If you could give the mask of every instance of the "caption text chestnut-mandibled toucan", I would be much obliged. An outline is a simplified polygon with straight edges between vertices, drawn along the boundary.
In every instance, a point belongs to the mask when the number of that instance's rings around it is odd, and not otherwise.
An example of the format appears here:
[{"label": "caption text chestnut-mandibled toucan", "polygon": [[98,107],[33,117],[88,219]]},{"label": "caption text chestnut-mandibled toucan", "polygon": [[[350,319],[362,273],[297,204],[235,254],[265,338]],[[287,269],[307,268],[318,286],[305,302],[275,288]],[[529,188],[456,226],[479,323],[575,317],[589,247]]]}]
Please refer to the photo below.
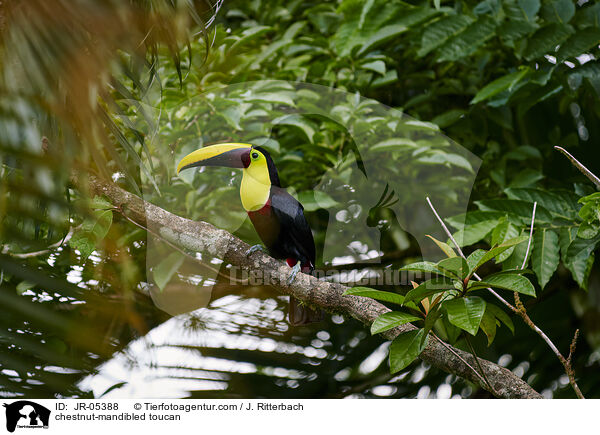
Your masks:
[{"label": "caption text chestnut-mandibled toucan", "polygon": [[[177,172],[188,168],[204,166],[218,166],[244,169],[240,192],[242,204],[247,212],[261,240],[267,248],[270,255],[278,259],[285,259],[292,270],[287,283],[292,282],[299,270],[308,273],[313,272],[315,261],[315,246],[312,233],[304,215],[302,205],[281,187],[276,167],[269,153],[262,147],[238,143],[223,143],[202,148],[187,155],[178,163]],[[302,305],[294,298],[290,296],[289,320],[292,325],[299,325],[322,320],[323,313]],[[262,247],[258,245],[248,250],[248,255]]]}]

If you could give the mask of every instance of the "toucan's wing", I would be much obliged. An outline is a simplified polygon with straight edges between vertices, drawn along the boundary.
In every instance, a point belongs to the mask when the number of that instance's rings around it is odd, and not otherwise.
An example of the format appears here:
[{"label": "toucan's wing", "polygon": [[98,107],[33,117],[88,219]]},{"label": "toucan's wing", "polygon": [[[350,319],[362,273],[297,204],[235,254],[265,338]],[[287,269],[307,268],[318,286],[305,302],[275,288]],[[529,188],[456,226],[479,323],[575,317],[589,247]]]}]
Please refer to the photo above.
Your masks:
[{"label": "toucan's wing", "polygon": [[291,244],[290,248],[297,250],[300,255],[310,261],[314,268],[316,254],[314,241],[312,233],[304,214],[302,205],[284,189],[276,186],[271,186],[271,207],[280,224],[280,237],[285,237]]}]

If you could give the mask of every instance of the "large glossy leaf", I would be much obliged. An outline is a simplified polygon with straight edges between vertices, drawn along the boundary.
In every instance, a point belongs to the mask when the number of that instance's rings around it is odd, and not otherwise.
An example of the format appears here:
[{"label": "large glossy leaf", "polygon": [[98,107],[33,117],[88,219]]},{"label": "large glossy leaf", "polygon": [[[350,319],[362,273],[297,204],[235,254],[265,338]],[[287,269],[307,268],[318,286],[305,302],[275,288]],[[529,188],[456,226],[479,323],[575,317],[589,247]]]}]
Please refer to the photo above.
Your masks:
[{"label": "large glossy leaf", "polygon": [[525,277],[516,273],[500,272],[499,273],[493,274],[483,278],[483,280],[479,282],[472,281],[468,288],[469,291],[480,290],[487,287],[512,291],[535,297],[535,289],[532,283]]},{"label": "large glossy leaf", "polygon": [[[515,238],[519,236],[519,231],[516,226],[511,223],[508,219],[505,219],[500,221],[499,225],[493,230],[491,243],[493,247],[494,246],[500,245],[509,240]],[[515,247],[510,247],[510,248],[496,256],[496,262],[500,263],[507,259],[512,253]]]},{"label": "large glossy leaf", "polygon": [[371,334],[377,334],[407,323],[415,321],[422,320],[421,318],[411,314],[403,312],[397,311],[392,311],[381,315],[372,323],[371,328]]},{"label": "large glossy leaf", "polygon": [[411,331],[401,334],[394,339],[390,347],[389,355],[390,369],[392,374],[404,369],[417,358],[427,345],[428,337],[423,340],[424,332],[422,329]]},{"label": "large glossy leaf", "polygon": [[486,303],[482,298],[474,296],[463,298],[458,298],[443,302],[443,305],[447,312],[449,322],[472,335],[476,334],[479,328],[480,323],[485,311]]},{"label": "large glossy leaf", "polygon": [[[529,238],[525,236],[520,236],[513,239],[508,240],[503,243],[499,245],[494,247],[488,251],[483,253],[476,251],[472,254],[473,256],[471,260],[470,270],[470,274],[474,273],[477,269],[487,262],[500,255],[509,249],[526,241]],[[476,252],[478,254],[473,255]]]},{"label": "large glossy leaf", "polygon": [[532,268],[536,274],[541,287],[543,289],[556,270],[560,259],[559,254],[559,238],[557,233],[550,229],[542,228],[535,230],[533,237],[533,246],[531,258],[532,264]]}]

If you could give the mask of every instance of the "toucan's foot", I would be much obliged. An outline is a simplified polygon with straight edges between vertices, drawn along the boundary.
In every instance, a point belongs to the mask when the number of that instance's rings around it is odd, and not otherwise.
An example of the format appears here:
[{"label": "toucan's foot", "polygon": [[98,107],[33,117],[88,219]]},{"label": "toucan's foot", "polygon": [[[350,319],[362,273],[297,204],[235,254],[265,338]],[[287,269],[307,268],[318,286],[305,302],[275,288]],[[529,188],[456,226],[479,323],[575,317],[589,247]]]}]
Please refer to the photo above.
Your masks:
[{"label": "toucan's foot", "polygon": [[294,280],[297,274],[301,269],[301,265],[299,260],[292,268],[292,270],[286,282],[287,282],[287,285],[291,285],[291,284]]},{"label": "toucan's foot", "polygon": [[257,251],[266,252],[266,248],[262,245],[261,244],[257,244],[255,245],[254,245],[247,250],[245,255],[248,257],[253,253]]}]

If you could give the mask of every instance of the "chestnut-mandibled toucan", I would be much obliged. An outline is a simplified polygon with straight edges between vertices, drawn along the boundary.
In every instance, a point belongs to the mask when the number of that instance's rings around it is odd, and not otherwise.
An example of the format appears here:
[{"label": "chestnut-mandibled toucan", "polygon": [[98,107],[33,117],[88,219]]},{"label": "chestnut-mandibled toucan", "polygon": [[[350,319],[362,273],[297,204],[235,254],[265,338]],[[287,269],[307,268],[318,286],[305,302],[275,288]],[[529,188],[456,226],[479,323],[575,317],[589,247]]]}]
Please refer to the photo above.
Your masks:
[{"label": "chestnut-mandibled toucan", "polygon": [[[242,204],[247,212],[261,240],[267,248],[270,255],[278,259],[285,259],[292,270],[287,284],[292,282],[299,270],[308,273],[313,272],[315,261],[315,246],[311,230],[304,215],[302,205],[281,186],[276,168],[270,154],[262,147],[238,143],[223,143],[202,148],[187,155],[178,163],[177,172],[188,168],[204,166],[218,166],[244,169],[240,192]],[[300,304],[295,298],[290,297],[289,320],[293,326],[322,320],[322,312],[318,312]],[[263,247],[257,244],[248,250],[248,255]]]}]

